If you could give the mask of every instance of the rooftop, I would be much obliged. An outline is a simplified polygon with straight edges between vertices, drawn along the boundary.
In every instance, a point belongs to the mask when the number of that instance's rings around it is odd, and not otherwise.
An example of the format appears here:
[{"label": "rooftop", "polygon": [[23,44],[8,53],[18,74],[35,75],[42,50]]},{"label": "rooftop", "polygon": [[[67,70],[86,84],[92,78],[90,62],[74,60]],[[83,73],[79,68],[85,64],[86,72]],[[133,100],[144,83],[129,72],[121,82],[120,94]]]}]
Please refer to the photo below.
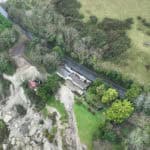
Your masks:
[{"label": "rooftop", "polygon": [[60,66],[57,72],[57,74],[61,77],[66,80],[70,80],[74,85],[78,87],[82,90],[84,90],[90,85],[91,81],[87,79],[87,78],[75,71],[71,68],[66,65],[62,65],[64,66]]}]

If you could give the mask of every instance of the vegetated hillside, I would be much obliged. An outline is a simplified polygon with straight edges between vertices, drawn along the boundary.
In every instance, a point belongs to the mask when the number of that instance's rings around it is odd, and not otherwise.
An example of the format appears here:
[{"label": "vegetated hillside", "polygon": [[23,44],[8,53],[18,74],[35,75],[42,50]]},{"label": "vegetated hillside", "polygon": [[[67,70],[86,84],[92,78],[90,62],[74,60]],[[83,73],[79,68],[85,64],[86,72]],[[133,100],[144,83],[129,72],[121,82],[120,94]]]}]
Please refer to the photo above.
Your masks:
[{"label": "vegetated hillside", "polygon": [[[99,82],[94,82],[83,97],[79,97],[75,106],[75,112],[80,136],[83,143],[87,144],[88,148],[92,148],[93,141],[97,140],[103,142],[108,142],[111,149],[124,149],[147,150],[149,146],[149,114],[150,110],[149,95],[143,95],[138,98],[136,97],[141,94],[142,88],[137,84],[133,84],[133,81],[122,77],[122,75],[107,68],[108,70],[102,67],[101,62],[107,62],[115,65],[117,63],[121,66],[123,62],[119,59],[125,60],[129,58],[127,54],[132,45],[132,39],[127,34],[132,30],[136,19],[142,27],[142,32],[147,34],[149,30],[149,19],[143,20],[143,17],[134,18],[133,16],[128,16],[120,20],[109,17],[99,20],[96,16],[91,16],[87,22],[83,21],[84,16],[79,13],[79,8],[82,6],[75,0],[40,0],[42,1],[32,0],[21,1],[15,0],[10,0],[6,7],[13,20],[14,20],[27,30],[33,33],[35,37],[29,44],[27,53],[29,57],[34,63],[54,71],[57,67],[60,60],[59,56],[63,57],[63,53],[69,55],[78,61],[90,67],[100,73],[108,77],[129,89],[127,90],[126,99],[121,99],[118,94],[117,91]],[[51,85],[46,83],[40,91],[40,96],[45,99],[45,95],[49,97],[49,89]],[[65,117],[64,109],[58,104],[52,102],[50,105],[54,105],[61,109]],[[84,136],[83,128],[88,130],[87,136]],[[127,72],[131,78],[131,70]],[[94,121],[86,122],[89,118]],[[147,63],[146,67],[149,71],[149,66]],[[143,74],[137,72],[138,76]],[[129,66],[126,63],[123,65]],[[48,45],[51,48],[47,48]],[[134,115],[131,117],[134,112]]]},{"label": "vegetated hillside", "polygon": [[[51,49],[55,47],[55,46],[59,46],[59,49],[82,63],[91,67],[95,70],[104,75],[124,86],[128,88],[131,82],[127,79],[125,80],[121,75],[116,72],[106,70],[100,66],[100,60],[107,60],[111,61],[117,58],[127,51],[127,50],[131,45],[131,41],[126,32],[130,29],[133,22],[132,18],[128,18],[122,21],[116,19],[106,18],[102,21],[98,21],[96,17],[92,16],[88,22],[84,23],[82,19],[83,17],[79,12],[80,4],[75,1],[65,0],[61,1],[57,0],[49,1],[39,1],[38,4],[35,0],[29,1],[17,1],[11,0],[7,2],[6,8],[10,16],[25,29],[33,33],[36,37],[40,38],[42,47],[50,46]],[[34,47],[29,56],[36,59],[32,60],[41,63],[39,64],[48,63],[44,60],[48,60],[49,56],[49,51],[44,57],[45,51],[41,52],[41,47],[37,53],[39,57],[33,57],[30,55],[34,54]],[[56,57],[53,57],[54,60],[57,60]],[[38,44],[40,40],[36,40]]]},{"label": "vegetated hillside", "polygon": [[150,77],[149,79],[150,73],[149,67],[150,65],[150,50],[149,52],[150,46],[146,45],[143,44],[146,43],[150,43],[150,27],[145,27],[137,17],[139,16],[143,18],[145,20],[150,23],[150,1],[148,0],[125,0],[127,1],[121,0],[93,0],[95,1],[87,0],[78,0],[81,4],[80,13],[84,15],[85,16],[84,20],[87,21],[91,15],[95,15],[99,20],[104,20],[102,19],[106,17],[113,18],[123,20],[129,18],[129,17],[134,19],[134,24],[133,24],[131,29],[128,31],[128,35],[131,40],[131,48],[129,48],[127,52],[123,56],[118,58],[118,60],[111,61],[101,61],[100,59],[100,66],[101,66],[107,69],[112,69],[117,70],[124,74],[128,75],[133,78],[146,85],[150,84]]},{"label": "vegetated hillside", "polygon": [[8,49],[16,42],[17,36],[16,30],[12,27],[12,25],[10,21],[9,21],[0,14],[0,98],[1,98],[7,95],[8,93],[9,86],[9,82],[5,80],[4,80],[2,75],[3,73],[12,74],[15,70],[15,66],[10,57],[9,58]]}]

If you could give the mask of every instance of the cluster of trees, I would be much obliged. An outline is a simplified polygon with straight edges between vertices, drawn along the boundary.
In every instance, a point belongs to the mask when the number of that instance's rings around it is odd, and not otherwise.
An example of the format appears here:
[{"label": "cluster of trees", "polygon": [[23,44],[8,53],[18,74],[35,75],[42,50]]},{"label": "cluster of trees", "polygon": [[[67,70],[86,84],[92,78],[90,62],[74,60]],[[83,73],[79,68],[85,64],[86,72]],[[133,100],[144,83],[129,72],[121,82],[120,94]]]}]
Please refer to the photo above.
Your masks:
[{"label": "cluster of trees", "polygon": [[[83,16],[79,13],[80,3],[76,0],[52,0],[51,2],[47,1],[39,1],[38,4],[35,0],[19,1],[19,3],[15,0],[10,0],[6,7],[8,11],[10,16],[24,28],[42,39],[48,44],[52,47],[58,46],[69,55],[100,73],[104,75],[122,85],[129,87],[131,83],[131,80],[123,78],[121,74],[117,72],[111,71],[107,71],[102,68],[99,68],[100,64],[99,60],[104,59],[115,59],[130,47],[130,40],[126,34],[126,30],[130,29],[133,22],[131,18],[122,21],[115,19],[106,18],[99,23],[98,20],[95,16],[91,16],[88,22],[83,22]],[[54,56],[47,55],[44,60],[51,58],[52,62],[56,62]],[[40,52],[35,56],[35,50],[33,53],[33,59],[37,57]]]},{"label": "cluster of trees", "polygon": [[7,96],[8,92],[7,90],[9,89],[9,82],[3,79],[3,73],[11,74],[14,73],[16,67],[15,64],[14,64],[6,51],[16,42],[17,37],[17,33],[13,27],[12,29],[12,24],[4,17],[0,14],[0,98],[2,98],[6,96]]},{"label": "cluster of trees", "polygon": [[11,59],[8,55],[4,53],[0,53],[0,75],[4,74],[2,73],[12,74],[15,70],[15,65],[11,60]]},{"label": "cluster of trees", "polygon": [[[59,76],[55,74],[52,74],[48,76],[46,80],[39,82],[42,84],[39,84],[36,90],[34,90],[30,89],[27,81],[23,83],[23,85],[24,89],[30,100],[32,105],[33,105],[37,112],[38,111],[44,110],[44,109],[46,105],[50,105],[52,107],[56,108],[61,115],[61,120],[63,123],[68,121],[68,115],[63,104],[58,100],[56,100],[55,95],[57,93],[59,86],[60,88],[60,83],[64,82],[63,81]],[[55,122],[54,116],[48,116],[52,118],[53,122]],[[46,136],[49,140],[50,137],[49,137],[47,132]],[[22,113],[26,113],[22,110],[20,113],[23,115]],[[37,80],[39,80],[38,78]],[[20,111],[20,109],[18,110]]]},{"label": "cluster of trees", "polygon": [[[55,10],[65,17],[66,23],[68,25],[73,27],[79,32],[80,36],[81,39],[90,36],[91,40],[90,41],[90,49],[94,48],[95,50],[94,51],[96,52],[96,49],[101,49],[101,53],[99,50],[97,53],[98,56],[104,58],[110,59],[115,57],[119,55],[125,51],[130,47],[130,40],[127,35],[125,31],[131,28],[131,23],[132,25],[133,21],[131,18],[124,20],[126,21],[121,21],[116,19],[106,18],[101,22],[98,22],[98,19],[94,16],[89,17],[89,21],[85,23],[82,19],[83,17],[84,16],[79,13],[80,3],[76,0],[71,1],[69,0],[63,0],[61,1],[57,0],[53,0],[53,2],[55,6]],[[76,50],[72,52],[76,53]]]},{"label": "cluster of trees", "polygon": [[60,77],[59,77],[55,74],[50,76],[49,76],[45,82],[39,87],[37,91],[37,95],[44,101],[49,101],[47,100],[51,99],[52,95],[53,97],[54,95],[57,91],[59,87],[59,82],[61,81]]},{"label": "cluster of trees", "polygon": [[[34,90],[30,89],[27,81],[24,82],[23,85],[24,88],[26,93],[29,97],[29,98],[31,102],[33,106],[34,104],[35,109],[38,111],[42,110],[48,102],[49,101],[53,98],[55,93],[56,93],[58,88],[59,88],[59,82],[61,81],[59,77],[55,74],[50,75],[52,76],[48,76],[46,81],[40,81],[43,83],[41,84],[37,88],[36,93]],[[39,80],[38,78],[37,80]]]},{"label": "cluster of trees", "polygon": [[0,32],[1,32],[6,28],[11,28],[12,26],[11,22],[4,17],[4,16],[0,14]]},{"label": "cluster of trees", "polygon": [[46,43],[43,43],[36,39],[35,39],[29,43],[27,47],[28,51],[26,52],[29,54],[27,54],[34,64],[35,62],[35,64],[40,66],[44,66],[44,67],[48,72],[52,72],[55,71],[60,62],[63,57],[63,53],[62,49],[58,46],[52,47],[54,48],[49,49],[46,47]]},{"label": "cluster of trees", "polygon": [[119,95],[117,91],[115,89],[105,86],[100,80],[96,80],[91,87],[90,86],[85,96],[85,98],[89,105],[90,103],[92,107],[94,102],[95,103],[99,106],[103,105],[101,106],[104,108],[106,108],[106,112],[105,113],[106,117],[109,121],[114,122],[118,124],[123,122],[125,119],[129,118],[131,114],[132,114],[134,109],[133,105],[129,100],[125,99],[119,99]]},{"label": "cluster of trees", "polygon": [[16,31],[14,27],[12,27],[12,23],[0,14],[0,52],[4,51],[10,48],[16,41],[17,40],[17,36],[18,36]]},{"label": "cluster of trees", "polygon": [[9,94],[8,90],[9,92],[8,88],[9,90],[9,85],[10,83],[8,81],[4,80],[3,75],[3,73],[11,74],[14,73],[16,67],[15,65],[11,60],[8,55],[4,53],[0,53],[0,98],[7,96]]}]

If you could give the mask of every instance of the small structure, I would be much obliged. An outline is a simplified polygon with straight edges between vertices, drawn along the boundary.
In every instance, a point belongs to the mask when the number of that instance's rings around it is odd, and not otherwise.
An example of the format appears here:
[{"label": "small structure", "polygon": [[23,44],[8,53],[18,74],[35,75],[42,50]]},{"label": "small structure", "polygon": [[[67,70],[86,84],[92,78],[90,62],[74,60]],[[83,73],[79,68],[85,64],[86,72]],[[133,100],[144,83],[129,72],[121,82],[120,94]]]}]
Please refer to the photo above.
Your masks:
[{"label": "small structure", "polygon": [[[81,95],[82,95],[85,90],[86,90],[89,85],[90,85],[91,81],[87,79],[87,78],[75,71],[71,68],[66,65],[61,65],[63,66],[60,66],[57,72],[57,74],[65,80],[68,81],[70,81],[69,84],[71,88],[74,92],[76,92]],[[72,82],[72,86],[71,84]]]},{"label": "small structure", "polygon": [[28,84],[30,89],[34,89],[33,90],[37,88],[38,84],[38,83],[32,80],[29,80]]}]

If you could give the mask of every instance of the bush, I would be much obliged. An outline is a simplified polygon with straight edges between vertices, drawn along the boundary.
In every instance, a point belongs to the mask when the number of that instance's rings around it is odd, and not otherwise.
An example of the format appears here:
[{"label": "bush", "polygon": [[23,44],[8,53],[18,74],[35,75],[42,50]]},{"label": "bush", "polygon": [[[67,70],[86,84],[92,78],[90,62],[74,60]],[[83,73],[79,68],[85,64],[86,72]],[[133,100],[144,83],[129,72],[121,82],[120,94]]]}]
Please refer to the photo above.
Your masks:
[{"label": "bush", "polygon": [[55,5],[55,9],[66,18],[66,22],[69,23],[71,23],[72,22],[70,18],[73,18],[73,20],[79,19],[83,17],[79,12],[80,11],[78,11],[81,6],[79,2],[76,0],[56,0],[56,1],[54,0],[53,2]]},{"label": "bush", "polygon": [[21,116],[27,115],[26,114],[27,110],[21,105],[19,105],[19,104],[15,106],[18,114]]},{"label": "bush", "polygon": [[10,94],[10,89],[9,91],[10,83],[10,82],[4,79],[2,75],[0,75],[0,98],[4,99],[2,98],[9,96]]},{"label": "bush", "polygon": [[146,115],[150,115],[150,95],[147,95],[145,99],[144,105],[143,108]]},{"label": "bush", "polygon": [[90,16],[90,21],[89,19],[90,23],[95,24],[99,21],[98,20],[96,16]]},{"label": "bush", "polygon": [[134,104],[136,108],[136,110],[137,112],[141,112],[143,110],[143,106],[145,101],[145,96],[144,95],[140,95],[139,97],[134,100]]},{"label": "bush", "polygon": [[8,20],[1,14],[0,15],[0,32],[4,30],[6,28],[11,28],[12,27],[12,23]]},{"label": "bush", "polygon": [[132,22],[133,24],[133,19],[131,18],[126,19],[125,21],[121,21],[116,19],[107,18],[103,18],[105,19],[103,20],[100,27],[106,31],[115,30],[125,30],[130,29]]},{"label": "bush", "polygon": [[139,96],[142,91],[142,89],[138,84],[134,83],[133,83],[130,88],[131,89],[128,89],[126,93],[126,98],[131,101],[132,101]]},{"label": "bush", "polygon": [[53,143],[54,142],[55,136],[57,132],[57,127],[53,127],[50,132],[46,129],[44,132],[45,137],[49,140],[49,142]]},{"label": "bush", "polygon": [[3,143],[5,139],[7,139],[9,135],[9,131],[7,126],[3,120],[1,118],[0,121],[0,144],[2,144]]},{"label": "bush", "polygon": [[108,141],[113,143],[117,143],[118,142],[118,138],[115,132],[111,131],[105,131],[104,136],[103,134],[103,139],[107,140]]},{"label": "bush", "polygon": [[98,137],[103,140],[106,140],[113,143],[117,143],[121,141],[120,140],[118,136],[115,132],[114,130],[113,132],[113,130],[109,128],[109,124],[101,124],[99,128],[99,132],[97,132],[97,137]]},{"label": "bush", "polygon": [[11,61],[10,57],[2,53],[0,55],[0,75],[4,73],[9,74],[15,73],[14,72],[16,68],[16,65]]}]

